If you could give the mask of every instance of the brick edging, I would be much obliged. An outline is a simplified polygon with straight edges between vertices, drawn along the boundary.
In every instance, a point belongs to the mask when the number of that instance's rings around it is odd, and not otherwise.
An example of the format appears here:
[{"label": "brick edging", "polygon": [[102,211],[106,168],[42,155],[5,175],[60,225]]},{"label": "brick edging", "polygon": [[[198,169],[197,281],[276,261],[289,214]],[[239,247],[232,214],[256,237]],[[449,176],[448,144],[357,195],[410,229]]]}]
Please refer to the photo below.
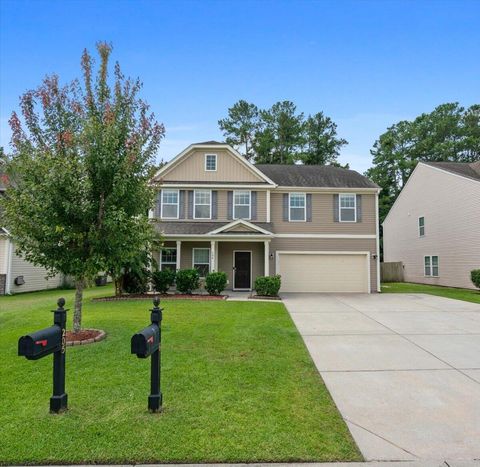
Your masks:
[{"label": "brick edging", "polygon": [[67,341],[66,344],[68,346],[76,346],[90,344],[102,341],[106,338],[106,332],[102,330],[94,329],[84,329],[87,331],[98,331],[101,333],[94,338],[90,338],[82,341]]}]

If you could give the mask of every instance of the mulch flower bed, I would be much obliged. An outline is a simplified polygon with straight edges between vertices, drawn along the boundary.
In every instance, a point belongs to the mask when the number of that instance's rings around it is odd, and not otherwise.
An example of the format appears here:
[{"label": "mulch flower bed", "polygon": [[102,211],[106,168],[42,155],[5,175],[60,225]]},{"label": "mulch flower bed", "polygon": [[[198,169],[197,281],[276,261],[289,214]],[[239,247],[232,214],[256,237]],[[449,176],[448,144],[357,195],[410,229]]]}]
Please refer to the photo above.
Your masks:
[{"label": "mulch flower bed", "polygon": [[220,295],[216,296],[201,294],[130,294],[126,295],[105,297],[93,298],[92,301],[97,301],[102,302],[111,301],[134,300],[143,300],[148,299],[152,300],[156,297],[161,297],[159,298],[163,299],[198,300],[225,300],[228,296],[224,295]]},{"label": "mulch flower bed", "polygon": [[281,300],[281,298],[277,296],[277,297],[268,296],[256,295],[251,295],[247,298],[252,299],[270,300],[282,301]]},{"label": "mulch flower bed", "polygon": [[69,346],[84,345],[89,344],[100,341],[105,339],[106,335],[105,331],[101,330],[93,329],[84,329],[79,332],[75,333],[72,331],[66,331],[66,345]]}]

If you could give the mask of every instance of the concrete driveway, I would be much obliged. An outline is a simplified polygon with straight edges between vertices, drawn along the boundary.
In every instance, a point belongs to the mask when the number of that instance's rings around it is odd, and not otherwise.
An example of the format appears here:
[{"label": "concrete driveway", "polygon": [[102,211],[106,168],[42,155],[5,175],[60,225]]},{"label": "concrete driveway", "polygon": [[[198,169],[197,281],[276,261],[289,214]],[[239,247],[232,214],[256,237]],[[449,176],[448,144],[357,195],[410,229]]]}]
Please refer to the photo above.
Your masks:
[{"label": "concrete driveway", "polygon": [[480,305],[422,294],[283,294],[282,298],[331,394],[366,460],[407,460],[424,459],[439,460],[480,459]]}]

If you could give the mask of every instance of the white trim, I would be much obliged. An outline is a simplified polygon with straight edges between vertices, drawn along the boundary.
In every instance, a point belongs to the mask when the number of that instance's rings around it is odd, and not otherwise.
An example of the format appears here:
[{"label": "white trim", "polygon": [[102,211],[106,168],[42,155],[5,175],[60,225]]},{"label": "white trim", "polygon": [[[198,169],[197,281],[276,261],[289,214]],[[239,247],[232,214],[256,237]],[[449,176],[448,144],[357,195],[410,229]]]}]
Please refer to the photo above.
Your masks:
[{"label": "white trim", "polygon": [[275,274],[280,274],[280,254],[289,254],[312,255],[365,255],[367,260],[366,263],[367,271],[367,293],[371,293],[371,280],[370,265],[370,261],[371,251],[311,251],[313,250],[307,251],[281,250],[276,250]]},{"label": "white trim", "polygon": [[[250,190],[234,190],[233,193],[232,207],[232,211],[233,219],[237,220],[240,219],[247,220],[251,220],[251,216],[252,196],[252,191]],[[249,213],[248,218],[238,218],[235,214],[235,205],[236,207],[235,201],[235,197],[236,193],[248,193],[249,195],[249,202],[248,206],[249,208]],[[245,204],[241,205],[241,204],[237,206],[246,206]]]},{"label": "white trim", "polygon": [[216,247],[217,243],[214,239],[210,243],[210,272],[214,272],[217,271],[217,256],[216,258],[217,249]]},{"label": "white trim", "polygon": [[176,241],[177,256],[177,260],[176,269],[179,270],[181,269],[181,243],[183,243],[179,240]]},{"label": "white trim", "polygon": [[210,239],[215,239],[224,242],[237,242],[240,240],[243,242],[263,242],[267,238],[272,238],[272,236],[250,234],[246,235],[235,235],[235,234],[207,236],[203,235],[183,234],[173,234],[170,236],[163,236],[168,241],[173,241],[179,239],[185,241],[190,241],[207,242],[212,240]]},{"label": "white trim", "polygon": [[194,188],[207,189],[234,189],[238,190],[247,189],[258,191],[264,191],[267,189],[272,189],[272,187],[268,185],[264,184],[255,184],[243,183],[239,184],[229,183],[221,184],[214,182],[203,182],[181,183],[175,183],[166,183],[156,184],[155,186],[161,189],[177,188],[182,189],[193,190]]},{"label": "white trim", "polygon": [[[192,269],[195,269],[195,250],[208,250],[208,256],[209,260],[208,265],[208,274],[209,272],[210,274],[212,265],[211,264],[211,255],[210,248],[206,247],[196,247],[192,248]],[[196,264],[203,265],[208,264],[206,263],[198,263]],[[204,276],[201,276],[201,278],[204,278]]]},{"label": "white trim", "polygon": [[344,187],[330,187],[290,186],[277,186],[274,190],[274,192],[293,192],[298,191],[310,193],[311,192],[320,192],[328,194],[338,194],[340,189],[344,193],[350,194],[351,193],[362,193],[369,194],[379,193],[381,190],[381,188],[360,188],[356,187],[352,188]]},{"label": "white trim", "polygon": [[6,275],[5,293],[6,295],[11,293],[12,268],[13,250],[13,242],[9,239],[7,239],[8,245],[7,255],[8,255]]},{"label": "white trim", "polygon": [[[307,216],[307,203],[306,192],[289,192],[288,195],[288,222],[306,222]],[[303,195],[304,201],[304,208],[303,206],[304,212],[304,219],[296,220],[292,220],[291,217],[291,196],[292,194],[297,195]],[[294,208],[298,209],[301,207],[294,207]]]},{"label": "white trim", "polygon": [[[252,250],[233,250],[233,256],[232,263],[233,267],[232,280],[232,289],[235,291],[248,291],[252,290],[252,286],[253,264],[253,259]],[[250,253],[250,287],[248,288],[236,288],[235,285],[235,268],[236,270],[235,261],[235,253],[238,252],[246,252]]]},{"label": "white trim", "polygon": [[[163,264],[167,264],[170,265],[175,264],[175,269],[178,270],[178,252],[177,247],[172,247],[164,246],[160,249],[160,253],[159,262],[160,270],[162,270],[162,268]],[[162,252],[167,249],[176,251],[176,262],[174,263],[163,263],[162,258]]]},{"label": "white trim", "polygon": [[266,190],[266,222],[270,222],[271,220],[271,209],[270,202],[271,204],[270,197],[271,199],[271,194],[270,190]]},{"label": "white trim", "polygon": [[376,252],[377,256],[376,260],[377,288],[377,292],[381,292],[381,288],[380,267],[380,247],[379,224],[379,195],[377,192],[375,195],[375,209],[376,231]]},{"label": "white trim", "polygon": [[[204,168],[206,172],[215,172],[217,171],[218,163],[218,158],[217,154],[210,153],[206,153],[205,155],[204,164]],[[214,156],[215,158],[215,168],[214,170],[210,169],[207,168],[207,160],[208,156]]]},{"label": "white trim", "polygon": [[[206,189],[194,189],[193,192],[193,219],[196,220],[211,220],[212,218],[212,190]],[[209,192],[210,194],[210,203],[208,204],[198,204],[198,206],[205,206],[209,205],[209,217],[196,217],[196,211],[195,209],[197,205],[196,200],[196,193],[200,191]]]},{"label": "white trim", "polygon": [[[339,193],[339,214],[338,212],[339,218],[339,222],[342,223],[356,223],[357,221],[357,206],[356,193]],[[354,220],[348,221],[343,221],[341,217],[342,209],[353,209],[354,211]],[[347,196],[351,197],[353,195],[354,200],[354,204],[353,208],[349,207],[346,207],[342,208],[341,204],[341,200],[342,196]]]},{"label": "white trim", "polygon": [[264,241],[264,276],[269,276],[269,261],[270,253],[269,251],[270,241],[265,240],[267,241]]},{"label": "white trim", "polygon": [[279,238],[316,238],[337,239],[374,239],[378,236],[374,234],[304,234],[288,233],[283,234],[274,234],[274,237]]},{"label": "white trim", "polygon": [[[425,231],[426,233],[425,224],[425,217],[423,214],[422,216],[418,216],[417,222],[418,236],[420,238],[426,237],[425,236]],[[420,219],[422,219],[423,217],[423,234],[420,233],[420,227],[421,229],[420,223]]]},{"label": "white trim", "polygon": [[[225,225],[207,233],[204,235],[209,235],[207,236],[218,234],[224,231],[241,224],[247,227],[262,233],[266,235],[274,235],[273,233],[254,224],[244,219],[237,219]],[[246,235],[244,234],[238,234],[241,235]]]},{"label": "white trim", "polygon": [[272,180],[248,161],[237,151],[228,144],[218,144],[212,145],[204,144],[191,144],[159,170],[154,176],[151,181],[154,182],[162,175],[164,175],[172,169],[187,155],[194,149],[205,150],[216,150],[223,149],[228,151],[242,163],[245,167],[270,185],[277,186]]},{"label": "white trim", "polygon": [[[167,220],[179,219],[179,202],[180,194],[178,189],[170,189],[166,188],[161,190],[161,200],[160,198],[161,206],[161,210],[160,215],[161,219],[169,219]],[[176,192],[177,194],[177,201],[176,205],[177,211],[176,217],[164,217],[163,214],[163,208],[164,204],[163,199],[164,193],[167,191]],[[165,203],[168,205],[173,205],[173,203]]]}]

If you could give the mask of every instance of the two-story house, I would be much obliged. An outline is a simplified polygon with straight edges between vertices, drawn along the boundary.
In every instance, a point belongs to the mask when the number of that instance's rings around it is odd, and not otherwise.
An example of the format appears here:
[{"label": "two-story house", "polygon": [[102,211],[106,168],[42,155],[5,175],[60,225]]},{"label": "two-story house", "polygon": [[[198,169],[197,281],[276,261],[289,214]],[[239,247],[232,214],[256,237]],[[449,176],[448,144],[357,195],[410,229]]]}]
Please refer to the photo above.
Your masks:
[{"label": "two-story house", "polygon": [[378,186],[355,171],[329,166],[277,165],[253,165],[228,145],[212,141],[191,145],[158,171],[153,180],[158,188],[156,208],[151,214],[164,238],[164,247],[158,258],[160,267],[176,269],[197,268],[203,277],[210,271],[224,271],[228,274],[229,288],[235,290],[251,290],[256,276],[281,274],[283,292],[379,292]]},{"label": "two-story house", "polygon": [[403,262],[404,279],[408,282],[467,288],[475,288],[470,279],[471,270],[480,268],[480,161],[473,163],[435,162],[419,162],[391,209],[383,224],[384,248],[384,260],[390,262]]}]

